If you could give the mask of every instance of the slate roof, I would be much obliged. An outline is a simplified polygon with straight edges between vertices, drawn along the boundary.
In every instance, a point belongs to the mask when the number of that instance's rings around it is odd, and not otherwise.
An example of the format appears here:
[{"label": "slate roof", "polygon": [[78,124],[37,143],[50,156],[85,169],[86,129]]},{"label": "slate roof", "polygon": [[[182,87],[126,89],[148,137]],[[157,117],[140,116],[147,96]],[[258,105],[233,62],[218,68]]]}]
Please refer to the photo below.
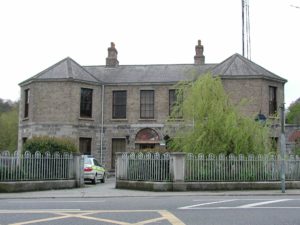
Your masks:
[{"label": "slate roof", "polygon": [[222,77],[243,77],[247,78],[256,77],[264,77],[269,79],[273,79],[282,82],[286,82],[288,81],[279,76],[269,71],[255,63],[251,61],[237,53],[236,53],[219,64],[218,64],[211,69],[212,74],[216,75],[220,75]]},{"label": "slate roof", "polygon": [[52,66],[23,82],[19,84],[21,85],[29,81],[36,80],[40,81],[45,80],[62,80],[71,79],[79,81],[91,82],[96,83],[94,82],[99,82],[94,76],[87,71],[81,66],[79,64],[69,57],[67,57]]},{"label": "slate roof", "polygon": [[121,65],[114,68],[110,68],[105,66],[84,66],[84,68],[94,75],[98,79],[104,82],[109,84],[130,83],[172,83],[177,82],[183,80],[190,80],[194,79],[193,74],[201,74],[216,64],[195,65],[193,64],[167,64],[165,65]]},{"label": "slate roof", "polygon": [[175,83],[184,80],[191,80],[195,79],[195,75],[203,74],[210,71],[215,75],[219,75],[223,78],[264,78],[274,80],[285,83],[287,81],[253,62],[238,54],[234,54],[219,64],[206,64],[202,65],[188,64],[176,64],[154,65],[120,65],[116,67],[96,66],[81,66],[72,59],[68,57],[20,84],[21,85],[33,80],[45,81],[50,80],[61,80],[70,79],[87,82],[102,84],[135,84],[164,83]]}]

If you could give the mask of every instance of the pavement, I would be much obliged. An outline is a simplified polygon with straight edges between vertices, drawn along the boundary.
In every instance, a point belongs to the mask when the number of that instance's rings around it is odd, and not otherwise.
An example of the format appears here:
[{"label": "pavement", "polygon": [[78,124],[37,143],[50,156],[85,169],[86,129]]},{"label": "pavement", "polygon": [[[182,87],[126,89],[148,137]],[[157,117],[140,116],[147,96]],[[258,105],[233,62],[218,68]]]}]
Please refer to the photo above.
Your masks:
[{"label": "pavement", "polygon": [[37,191],[28,192],[10,193],[0,193],[0,199],[18,199],[22,198],[26,199],[43,198],[97,198],[120,197],[151,197],[174,196],[275,196],[296,195],[300,195],[300,189],[289,189],[284,193],[280,190],[260,190],[224,191],[199,191],[177,192],[161,192],[145,191],[135,190],[115,189],[115,178],[110,178],[106,180],[106,183],[99,183],[95,185],[90,184],[86,184],[84,188],[64,189],[57,190]]}]

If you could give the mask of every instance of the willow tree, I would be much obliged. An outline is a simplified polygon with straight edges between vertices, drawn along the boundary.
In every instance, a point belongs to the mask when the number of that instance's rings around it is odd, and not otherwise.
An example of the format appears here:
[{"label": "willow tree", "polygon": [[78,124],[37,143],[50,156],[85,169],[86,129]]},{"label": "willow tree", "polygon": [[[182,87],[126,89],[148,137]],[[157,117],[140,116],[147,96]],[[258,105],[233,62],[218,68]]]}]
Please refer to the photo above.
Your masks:
[{"label": "willow tree", "polygon": [[238,106],[232,105],[227,94],[226,94],[221,81],[220,77],[213,77],[210,73],[199,77],[196,81],[190,82],[181,82],[176,85],[177,95],[177,99],[172,111],[171,118],[182,116],[183,121],[176,133],[171,140],[169,145],[173,150],[196,153],[213,153],[217,154],[221,153],[228,154],[233,153],[237,154],[260,153],[265,153],[270,150],[271,145],[268,135],[268,128],[250,118],[243,115],[238,111]]}]

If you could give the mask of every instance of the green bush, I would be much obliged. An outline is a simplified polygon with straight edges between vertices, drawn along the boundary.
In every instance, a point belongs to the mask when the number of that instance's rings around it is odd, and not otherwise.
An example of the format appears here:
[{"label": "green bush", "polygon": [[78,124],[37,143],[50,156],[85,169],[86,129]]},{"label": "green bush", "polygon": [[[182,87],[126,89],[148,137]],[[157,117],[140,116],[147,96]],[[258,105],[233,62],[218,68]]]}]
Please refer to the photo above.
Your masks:
[{"label": "green bush", "polygon": [[41,152],[43,155],[45,152],[49,152],[52,154],[55,152],[64,153],[62,152],[74,153],[78,153],[79,151],[76,145],[74,140],[69,138],[63,138],[44,136],[40,136],[38,137],[34,137],[30,139],[27,140],[23,147],[23,152],[28,151],[32,153],[34,153],[37,151]]},{"label": "green bush", "polygon": [[300,156],[300,138],[297,138],[295,141],[295,147],[293,149],[293,154]]}]

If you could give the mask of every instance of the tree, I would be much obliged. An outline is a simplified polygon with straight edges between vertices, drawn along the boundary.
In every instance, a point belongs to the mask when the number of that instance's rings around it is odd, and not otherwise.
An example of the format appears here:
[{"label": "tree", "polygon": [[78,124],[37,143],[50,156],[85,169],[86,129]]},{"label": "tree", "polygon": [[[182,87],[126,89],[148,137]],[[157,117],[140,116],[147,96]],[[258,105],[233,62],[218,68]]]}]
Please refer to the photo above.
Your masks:
[{"label": "tree", "polygon": [[291,104],[288,108],[288,112],[286,116],[286,123],[291,124],[295,124],[299,125],[300,123],[300,99],[299,97],[296,101]]},{"label": "tree", "polygon": [[12,110],[16,105],[17,104],[9,100],[4,100],[0,98],[0,114],[3,112],[7,112]]},{"label": "tree", "polygon": [[18,108],[16,105],[9,111],[8,111],[0,113],[0,151],[7,150],[12,151],[16,151],[17,149],[18,129]]},{"label": "tree", "polygon": [[184,95],[183,101],[175,103],[171,116],[183,111],[183,121],[182,126],[177,131],[174,138],[170,141],[170,147],[176,150],[195,153],[213,153],[217,154],[221,153],[228,154],[233,153],[237,154],[264,153],[270,150],[271,146],[270,140],[268,134],[268,128],[257,122],[252,118],[247,117],[238,112],[238,107],[233,106],[230,102],[228,95],[226,94],[219,77],[213,77],[210,73],[199,77],[195,82],[181,82],[176,87],[177,91],[177,95]]}]

